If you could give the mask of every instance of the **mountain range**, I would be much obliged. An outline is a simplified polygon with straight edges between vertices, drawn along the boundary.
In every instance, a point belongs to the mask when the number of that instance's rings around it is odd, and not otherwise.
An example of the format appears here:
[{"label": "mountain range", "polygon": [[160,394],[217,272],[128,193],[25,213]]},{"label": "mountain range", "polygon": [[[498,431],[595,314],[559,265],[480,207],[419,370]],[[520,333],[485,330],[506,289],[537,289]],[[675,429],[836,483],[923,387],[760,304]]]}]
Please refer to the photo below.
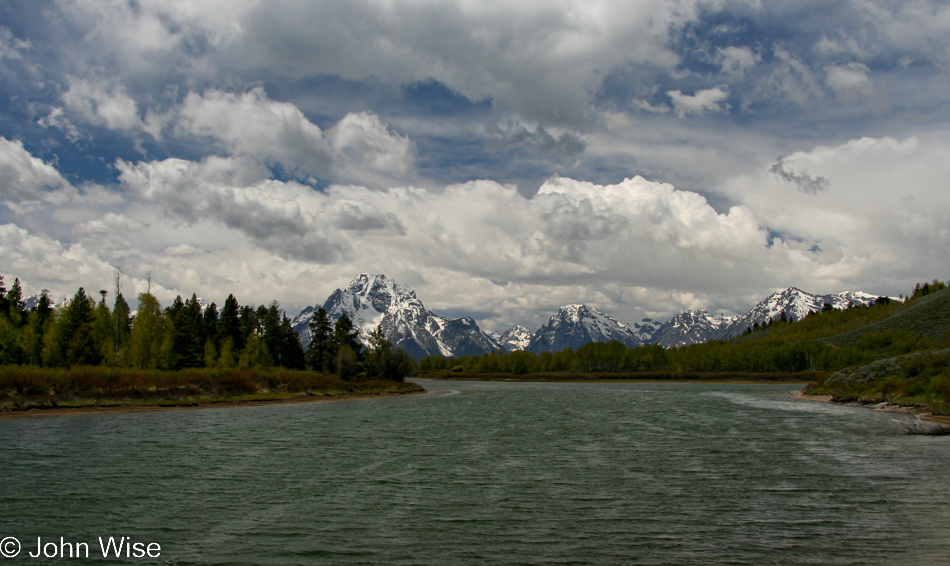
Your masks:
[{"label": "mountain range", "polygon": [[[793,287],[771,294],[742,316],[712,314],[704,310],[686,311],[663,323],[646,317],[636,324],[622,323],[590,306],[577,304],[564,306],[533,334],[520,324],[500,334],[484,332],[471,317],[454,319],[438,316],[423,305],[411,287],[399,284],[385,275],[364,274],[355,278],[346,288],[334,291],[322,305],[333,321],[346,312],[364,340],[377,326],[381,326],[386,336],[416,359],[432,355],[452,356],[477,355],[500,349],[504,351],[524,350],[532,352],[558,351],[566,347],[577,348],[587,343],[617,340],[631,348],[654,343],[669,348],[738,336],[754,325],[762,325],[783,315],[789,320],[796,321],[829,305],[838,310],[852,305],[872,305],[878,296],[860,292],[847,292],[825,295],[813,295]],[[309,306],[293,319],[293,325],[304,344],[309,342],[309,323],[318,307]]]}]

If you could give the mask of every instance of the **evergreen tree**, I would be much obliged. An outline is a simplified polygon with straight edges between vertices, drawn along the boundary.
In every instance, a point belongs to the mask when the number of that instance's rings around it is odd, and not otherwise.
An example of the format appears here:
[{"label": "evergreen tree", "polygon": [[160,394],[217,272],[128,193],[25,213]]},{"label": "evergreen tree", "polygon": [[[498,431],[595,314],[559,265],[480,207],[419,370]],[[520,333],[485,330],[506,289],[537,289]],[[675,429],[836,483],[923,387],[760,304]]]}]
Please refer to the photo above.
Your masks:
[{"label": "evergreen tree", "polygon": [[59,338],[65,364],[69,366],[78,365],[97,365],[101,360],[101,347],[96,341],[93,325],[95,320],[95,304],[85,293],[84,289],[80,287],[64,310]]},{"label": "evergreen tree", "polygon": [[112,326],[114,331],[113,340],[113,356],[116,364],[118,364],[123,350],[127,347],[130,337],[131,327],[132,323],[131,318],[131,309],[120,291],[115,298],[113,309],[113,317]]},{"label": "evergreen tree", "polygon": [[358,338],[359,330],[355,328],[351,320],[345,312],[336,321],[331,341],[331,345],[336,373],[343,379],[352,379],[357,372],[360,357],[361,345]]},{"label": "evergreen tree", "polygon": [[242,349],[244,341],[244,336],[241,331],[240,316],[241,307],[233,295],[229,295],[226,300],[220,314],[219,331],[219,336],[218,340],[223,353],[223,344],[225,340],[230,340],[229,350],[232,352],[238,352]]},{"label": "evergreen tree", "polygon": [[6,307],[4,312],[8,314],[11,323],[18,328],[24,325],[26,321],[27,310],[22,299],[22,291],[19,279],[15,278],[13,285],[6,295]]},{"label": "evergreen tree", "polygon": [[103,363],[107,365],[115,365],[114,346],[113,342],[114,332],[114,318],[106,303],[106,297],[107,291],[101,290],[100,292],[102,299],[95,309],[95,320],[93,324],[95,339],[100,348],[100,357]]},{"label": "evergreen tree", "polygon": [[314,371],[327,371],[332,361],[329,355],[331,350],[331,346],[330,342],[333,328],[326,310],[321,306],[314,314],[309,323],[310,339],[306,352],[306,359],[307,367]]}]

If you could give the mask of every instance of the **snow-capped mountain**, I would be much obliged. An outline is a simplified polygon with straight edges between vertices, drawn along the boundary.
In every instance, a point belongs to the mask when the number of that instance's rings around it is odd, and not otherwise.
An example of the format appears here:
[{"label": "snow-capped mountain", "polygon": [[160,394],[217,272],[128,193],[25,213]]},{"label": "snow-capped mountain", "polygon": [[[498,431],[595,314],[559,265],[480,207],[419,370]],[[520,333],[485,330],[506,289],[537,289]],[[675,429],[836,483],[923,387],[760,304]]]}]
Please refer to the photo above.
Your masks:
[{"label": "snow-capped mountain", "polygon": [[516,325],[500,335],[493,333],[493,338],[507,351],[525,350],[529,345],[533,335],[528,329],[520,325]]},{"label": "snow-capped mountain", "polygon": [[[480,354],[498,349],[500,345],[478,327],[474,320],[469,317],[450,319],[438,316],[428,310],[418,298],[411,287],[399,284],[384,275],[372,275],[364,273],[355,278],[346,289],[336,289],[322,305],[332,320],[336,320],[345,312],[360,331],[360,338],[365,341],[369,335],[377,326],[381,326],[384,333],[396,346],[400,346],[416,359],[431,355],[455,356]],[[303,343],[309,343],[309,323],[318,308],[312,306],[304,309],[292,322]]]},{"label": "snow-capped mountain", "polygon": [[727,339],[740,335],[756,324],[762,325],[785,314],[786,318],[791,321],[798,321],[813,312],[819,312],[823,309],[825,304],[829,304],[834,308],[840,310],[845,309],[852,305],[869,305],[874,303],[878,297],[862,292],[846,292],[823,295],[813,295],[794,287],[789,288],[772,294],[756,305],[746,314],[735,318],[728,326],[724,327],[717,339]]},{"label": "snow-capped mountain", "polygon": [[545,351],[558,351],[566,347],[577,348],[591,342],[605,342],[617,340],[631,347],[641,346],[642,342],[628,326],[603,313],[585,305],[568,305],[560,309],[558,313],[552,315],[547,323],[539,328],[532,338],[526,350],[538,353]]},{"label": "snow-capped mountain", "polygon": [[719,338],[723,330],[734,322],[735,318],[719,314],[712,314],[705,310],[695,310],[683,312],[660,326],[653,335],[649,343],[658,344],[666,348],[670,348],[705,342]]},{"label": "snow-capped mountain", "polygon": [[646,344],[653,343],[653,338],[657,331],[661,328],[663,323],[649,318],[644,318],[639,322],[633,324],[632,329],[637,338]]}]

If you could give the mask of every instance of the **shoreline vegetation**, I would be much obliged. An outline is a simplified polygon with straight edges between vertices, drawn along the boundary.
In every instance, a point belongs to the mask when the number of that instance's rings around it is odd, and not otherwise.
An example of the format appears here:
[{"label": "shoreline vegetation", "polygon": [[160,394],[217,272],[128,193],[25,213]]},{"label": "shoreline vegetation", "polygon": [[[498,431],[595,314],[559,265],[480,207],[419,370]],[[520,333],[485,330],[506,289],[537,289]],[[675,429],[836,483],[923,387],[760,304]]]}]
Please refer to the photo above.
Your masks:
[{"label": "shoreline vegetation", "polygon": [[69,414],[96,412],[154,410],[293,403],[363,397],[386,396],[426,392],[422,387],[412,382],[372,379],[345,381],[334,375],[305,371],[274,368],[262,369],[194,369],[171,371],[82,366],[67,369],[6,366],[0,369],[0,416]]}]

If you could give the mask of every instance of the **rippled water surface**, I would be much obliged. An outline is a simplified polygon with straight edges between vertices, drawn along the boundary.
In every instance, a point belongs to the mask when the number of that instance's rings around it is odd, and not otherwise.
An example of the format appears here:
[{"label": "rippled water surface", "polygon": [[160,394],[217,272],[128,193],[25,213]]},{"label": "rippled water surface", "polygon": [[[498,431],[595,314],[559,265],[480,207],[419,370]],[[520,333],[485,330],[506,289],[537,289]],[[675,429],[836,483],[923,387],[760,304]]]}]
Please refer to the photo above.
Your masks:
[{"label": "rippled water surface", "polygon": [[[583,383],[464,383],[424,381],[428,395],[280,406],[12,419],[0,419],[0,537],[15,536],[34,552],[36,537],[94,542],[98,536],[124,536],[161,543],[163,564],[861,564],[950,564],[950,437],[905,436],[894,415],[791,399],[792,386],[708,384]],[[56,562],[24,555],[0,564]]]}]

